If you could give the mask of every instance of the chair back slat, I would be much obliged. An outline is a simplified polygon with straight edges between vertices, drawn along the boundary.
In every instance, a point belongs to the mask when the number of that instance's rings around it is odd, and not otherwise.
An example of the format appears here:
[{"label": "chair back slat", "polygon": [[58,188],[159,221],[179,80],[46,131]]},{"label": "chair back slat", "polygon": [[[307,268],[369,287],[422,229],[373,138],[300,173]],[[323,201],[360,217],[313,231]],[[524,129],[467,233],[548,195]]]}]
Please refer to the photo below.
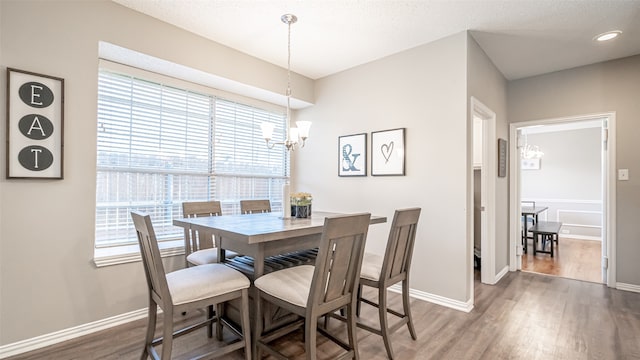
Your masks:
[{"label": "chair back slat", "polygon": [[[182,202],[183,217],[190,218],[210,216],[222,216],[221,201],[197,201],[195,202]],[[185,229],[185,254],[188,255],[196,251],[214,247],[214,243],[213,238],[200,238],[198,232],[195,230]]]},{"label": "chair back slat", "polygon": [[141,212],[132,211],[131,215],[136,231],[138,240],[140,247],[142,260],[148,285],[150,292],[154,294],[162,301],[171,301],[164,268],[161,257],[155,233],[149,215]]},{"label": "chair back slat", "polygon": [[241,214],[265,213],[271,213],[271,207],[270,200],[266,199],[264,200],[241,200],[240,203],[241,210]]},{"label": "chair back slat", "polygon": [[307,307],[308,311],[313,311],[313,307],[318,307],[330,302],[349,303],[355,295],[358,282],[370,219],[370,214],[360,214],[326,218],[320,243],[318,250],[318,254]]},{"label": "chair back slat", "polygon": [[183,216],[187,218],[199,217],[206,216],[218,216],[222,215],[221,205],[220,201],[199,201],[195,202],[182,202]]},{"label": "chair back slat", "polygon": [[420,208],[409,208],[411,209],[396,210],[389,235],[381,275],[385,279],[389,279],[409,272],[415,240],[417,225],[421,210]]}]

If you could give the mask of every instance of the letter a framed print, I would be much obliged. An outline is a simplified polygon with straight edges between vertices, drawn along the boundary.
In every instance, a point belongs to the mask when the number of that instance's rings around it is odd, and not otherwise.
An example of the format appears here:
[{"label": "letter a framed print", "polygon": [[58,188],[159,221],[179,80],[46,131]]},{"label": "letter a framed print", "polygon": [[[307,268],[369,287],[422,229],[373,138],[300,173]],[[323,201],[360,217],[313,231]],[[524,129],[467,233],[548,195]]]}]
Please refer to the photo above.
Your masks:
[{"label": "letter a framed print", "polygon": [[7,68],[7,164],[6,175],[7,179],[22,178],[63,179],[63,120],[64,98],[64,79],[15,69]]}]

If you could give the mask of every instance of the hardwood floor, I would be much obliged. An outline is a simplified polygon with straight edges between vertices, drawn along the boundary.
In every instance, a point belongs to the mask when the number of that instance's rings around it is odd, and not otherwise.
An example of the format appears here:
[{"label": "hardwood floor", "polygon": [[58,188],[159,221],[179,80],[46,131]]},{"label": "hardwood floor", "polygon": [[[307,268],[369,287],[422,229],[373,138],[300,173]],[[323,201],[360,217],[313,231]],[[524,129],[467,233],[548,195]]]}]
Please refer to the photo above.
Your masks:
[{"label": "hardwood floor", "polygon": [[[600,284],[522,272],[508,273],[498,284],[491,286],[475,282],[475,307],[469,314],[412,298],[412,307],[418,340],[412,342],[406,327],[393,334],[392,341],[397,359],[640,359],[640,294],[612,289]],[[145,321],[138,321],[28,353],[12,357],[6,360],[63,359],[140,359]],[[380,337],[358,329],[359,357],[366,360],[386,360],[386,354]],[[176,341],[174,351],[177,359],[189,358],[187,351],[203,346],[216,346],[216,342],[208,340],[203,329]],[[282,352],[295,359],[303,359],[302,333],[296,333],[277,343]],[[318,343],[320,359],[333,359],[340,349],[320,337]],[[376,309],[363,304],[362,319],[376,319]],[[394,308],[400,308],[400,295],[389,292],[389,300]],[[231,360],[242,359],[242,354],[238,352],[225,357]],[[332,320],[329,328],[339,328],[341,323]],[[366,296],[375,296],[370,290]]]},{"label": "hardwood floor", "polygon": [[602,243],[598,241],[573,239],[569,238],[560,238],[553,259],[549,254],[539,253],[534,256],[532,252],[532,240],[529,241],[529,252],[522,255],[522,270],[525,271],[558,276],[567,278],[602,283],[601,262],[601,247]]}]

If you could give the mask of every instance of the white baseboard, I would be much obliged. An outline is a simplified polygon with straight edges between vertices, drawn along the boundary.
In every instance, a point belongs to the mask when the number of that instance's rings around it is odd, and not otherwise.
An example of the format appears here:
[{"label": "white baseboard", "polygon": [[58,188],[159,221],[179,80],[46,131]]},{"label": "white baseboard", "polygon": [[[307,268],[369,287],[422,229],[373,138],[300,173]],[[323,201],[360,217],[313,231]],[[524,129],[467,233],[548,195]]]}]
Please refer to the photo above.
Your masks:
[{"label": "white baseboard", "polygon": [[617,282],[616,287],[616,289],[620,290],[633,292],[640,293],[640,285],[628,284]]},{"label": "white baseboard", "polygon": [[601,242],[602,241],[602,237],[592,236],[583,235],[567,234],[559,234],[559,238],[562,239],[569,239],[586,240],[597,241]]},{"label": "white baseboard", "polygon": [[[466,312],[470,312],[473,308],[473,304],[471,301],[463,302],[456,300],[425,292],[413,289],[409,289],[409,295],[412,297],[420,300],[429,302],[451,308],[455,310]],[[402,294],[402,290],[401,285],[397,284],[390,287],[389,286],[389,290],[398,293]]]},{"label": "white baseboard", "polygon": [[0,359],[35,350],[44,347],[86,335],[146,317],[148,309],[146,308],[89,323],[43,335],[28,339],[5,345],[0,346]]},{"label": "white baseboard", "polygon": [[509,271],[509,266],[507,265],[495,276],[495,280],[494,284],[498,283]]}]

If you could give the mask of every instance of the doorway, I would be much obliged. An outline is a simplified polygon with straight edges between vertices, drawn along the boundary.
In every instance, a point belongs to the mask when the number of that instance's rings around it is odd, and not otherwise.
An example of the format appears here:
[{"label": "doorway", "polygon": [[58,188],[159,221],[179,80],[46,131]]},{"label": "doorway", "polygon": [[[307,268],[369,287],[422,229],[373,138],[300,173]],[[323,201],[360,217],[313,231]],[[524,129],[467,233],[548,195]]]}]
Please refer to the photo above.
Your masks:
[{"label": "doorway", "polygon": [[[495,266],[495,219],[496,215],[495,204],[496,182],[495,178],[496,170],[497,151],[496,141],[496,114],[474,97],[471,97],[471,117],[473,125],[473,159],[472,170],[470,175],[471,191],[469,209],[474,209],[470,214],[471,243],[470,247],[472,255],[472,272],[479,265],[481,282],[487,284],[495,284],[501,276],[496,274]],[[474,273],[470,277],[470,294],[473,294],[473,285]]]},{"label": "doorway", "polygon": [[[615,180],[615,136],[615,113],[603,113],[583,116],[541,120],[510,124],[511,149],[510,178],[511,201],[510,212],[512,247],[512,270],[531,271],[608,284],[615,284],[614,222]],[[522,229],[520,207],[521,201],[535,201],[537,207],[548,208],[539,215],[540,221],[562,222],[556,249],[556,255],[553,259],[547,254],[533,255],[531,251],[524,255],[522,244]],[[581,263],[587,255],[592,257],[587,263]],[[524,149],[530,150],[523,160]],[[544,147],[548,148],[550,154],[545,154]]]}]

